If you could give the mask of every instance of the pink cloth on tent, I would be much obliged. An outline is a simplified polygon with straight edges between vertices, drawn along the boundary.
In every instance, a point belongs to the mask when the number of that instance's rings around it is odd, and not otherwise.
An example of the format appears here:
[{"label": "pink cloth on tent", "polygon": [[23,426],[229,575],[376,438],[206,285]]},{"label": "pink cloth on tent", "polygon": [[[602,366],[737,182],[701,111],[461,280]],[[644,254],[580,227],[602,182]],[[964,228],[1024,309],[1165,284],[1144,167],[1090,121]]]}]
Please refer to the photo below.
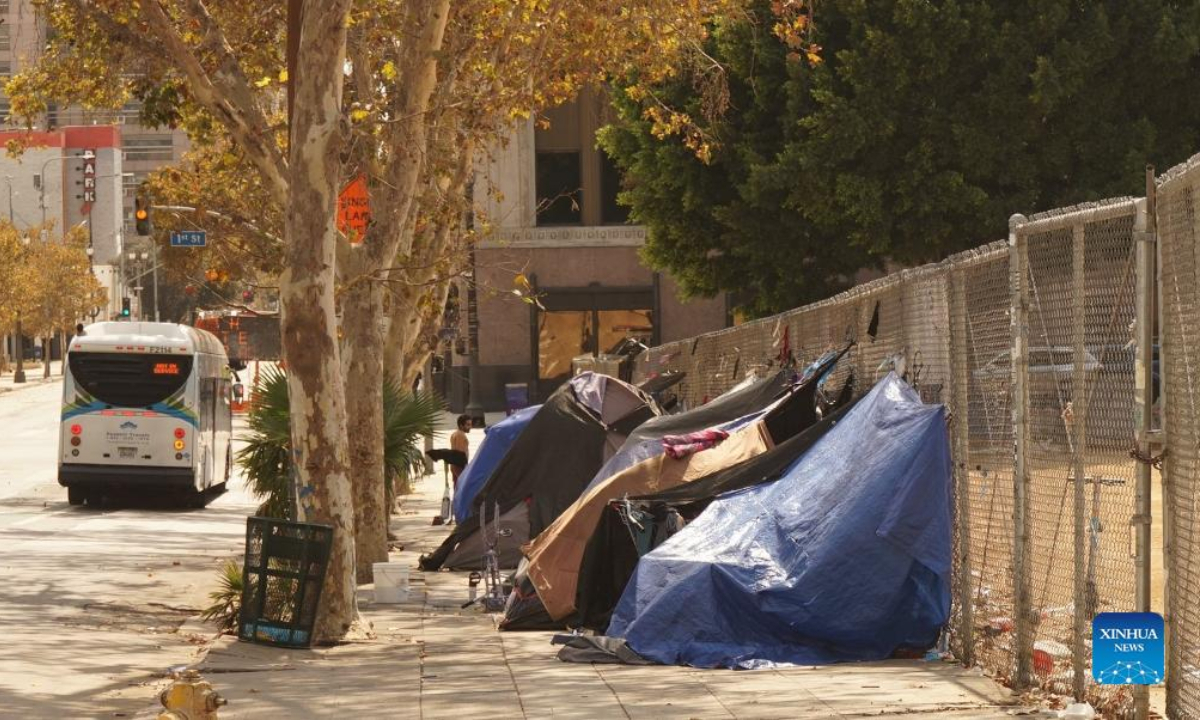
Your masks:
[{"label": "pink cloth on tent", "polygon": [[688,455],[713,447],[729,436],[728,432],[721,430],[710,429],[683,435],[666,435],[662,440],[664,451],[668,456],[674,459],[680,459]]}]

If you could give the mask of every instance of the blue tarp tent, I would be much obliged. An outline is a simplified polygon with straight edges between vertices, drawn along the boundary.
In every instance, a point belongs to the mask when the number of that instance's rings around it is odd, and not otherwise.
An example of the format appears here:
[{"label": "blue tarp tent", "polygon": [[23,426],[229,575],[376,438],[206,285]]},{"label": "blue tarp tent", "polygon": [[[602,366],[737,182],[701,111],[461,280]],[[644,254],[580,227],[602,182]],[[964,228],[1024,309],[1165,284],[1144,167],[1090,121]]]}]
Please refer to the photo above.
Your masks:
[{"label": "blue tarp tent", "polygon": [[639,654],[659,663],[712,667],[754,668],[782,664],[820,664],[841,661],[885,659],[899,647],[929,647],[949,615],[951,551],[951,467],[944,407],[924,404],[910,387],[893,374],[879,383],[845,418],[776,481],[718,498],[692,523],[641,559],[613,615],[607,635],[622,638]]},{"label": "blue tarp tent", "polygon": [[503,420],[486,429],[484,440],[458,479],[452,506],[454,517],[460,521],[474,514],[479,509],[472,506],[472,501],[514,442],[540,408],[541,404],[519,410]]}]

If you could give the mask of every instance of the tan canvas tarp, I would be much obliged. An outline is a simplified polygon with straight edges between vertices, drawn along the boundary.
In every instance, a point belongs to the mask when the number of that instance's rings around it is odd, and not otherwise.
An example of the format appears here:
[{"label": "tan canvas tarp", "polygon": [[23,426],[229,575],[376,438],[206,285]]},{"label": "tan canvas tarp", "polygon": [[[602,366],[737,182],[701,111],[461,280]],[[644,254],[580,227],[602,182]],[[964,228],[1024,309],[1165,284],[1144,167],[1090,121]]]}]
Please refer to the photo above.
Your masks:
[{"label": "tan canvas tarp", "polygon": [[585,548],[600,519],[605,504],[614,498],[655,493],[714,473],[754,457],[771,448],[772,442],[764,424],[757,422],[734,432],[717,446],[676,460],[661,454],[636,464],[598,484],[579,498],[544,531],[522,549],[529,560],[528,573],[547,611],[556,621],[565,618],[574,611],[579,571]]}]

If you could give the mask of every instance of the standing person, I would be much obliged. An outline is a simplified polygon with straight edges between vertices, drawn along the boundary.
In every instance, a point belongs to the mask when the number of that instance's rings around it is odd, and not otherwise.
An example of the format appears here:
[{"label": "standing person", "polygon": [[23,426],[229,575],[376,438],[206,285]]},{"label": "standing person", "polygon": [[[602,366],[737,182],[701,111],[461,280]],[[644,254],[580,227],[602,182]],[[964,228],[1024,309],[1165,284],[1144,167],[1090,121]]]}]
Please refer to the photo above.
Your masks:
[{"label": "standing person", "polygon": [[451,462],[450,466],[455,489],[457,491],[457,482],[460,475],[465,468],[468,458],[469,446],[467,433],[471,427],[471,418],[465,414],[459,416],[456,421],[457,429],[450,437],[450,449],[462,453],[461,459],[462,465]]}]

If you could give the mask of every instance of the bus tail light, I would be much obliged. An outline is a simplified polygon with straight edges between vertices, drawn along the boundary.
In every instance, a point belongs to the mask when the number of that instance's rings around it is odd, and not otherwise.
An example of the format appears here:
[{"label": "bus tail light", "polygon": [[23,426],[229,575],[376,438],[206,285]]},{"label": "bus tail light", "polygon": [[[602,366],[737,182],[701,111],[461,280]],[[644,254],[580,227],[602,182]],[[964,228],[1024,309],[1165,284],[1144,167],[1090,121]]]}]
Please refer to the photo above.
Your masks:
[{"label": "bus tail light", "polygon": [[70,431],[73,436],[77,436],[81,435],[82,431],[82,426],[78,424],[74,424],[70,426]]},{"label": "bus tail light", "polygon": [[182,440],[185,436],[185,432],[186,432],[184,428],[176,428],[174,431],[174,435],[176,439]]},{"label": "bus tail light", "polygon": [[184,446],[183,440],[178,440],[178,439],[174,441],[174,448],[178,451],[183,450]]},{"label": "bus tail light", "polygon": [[79,446],[81,443],[81,438],[77,436],[73,436],[70,440],[70,444],[73,446]]}]

